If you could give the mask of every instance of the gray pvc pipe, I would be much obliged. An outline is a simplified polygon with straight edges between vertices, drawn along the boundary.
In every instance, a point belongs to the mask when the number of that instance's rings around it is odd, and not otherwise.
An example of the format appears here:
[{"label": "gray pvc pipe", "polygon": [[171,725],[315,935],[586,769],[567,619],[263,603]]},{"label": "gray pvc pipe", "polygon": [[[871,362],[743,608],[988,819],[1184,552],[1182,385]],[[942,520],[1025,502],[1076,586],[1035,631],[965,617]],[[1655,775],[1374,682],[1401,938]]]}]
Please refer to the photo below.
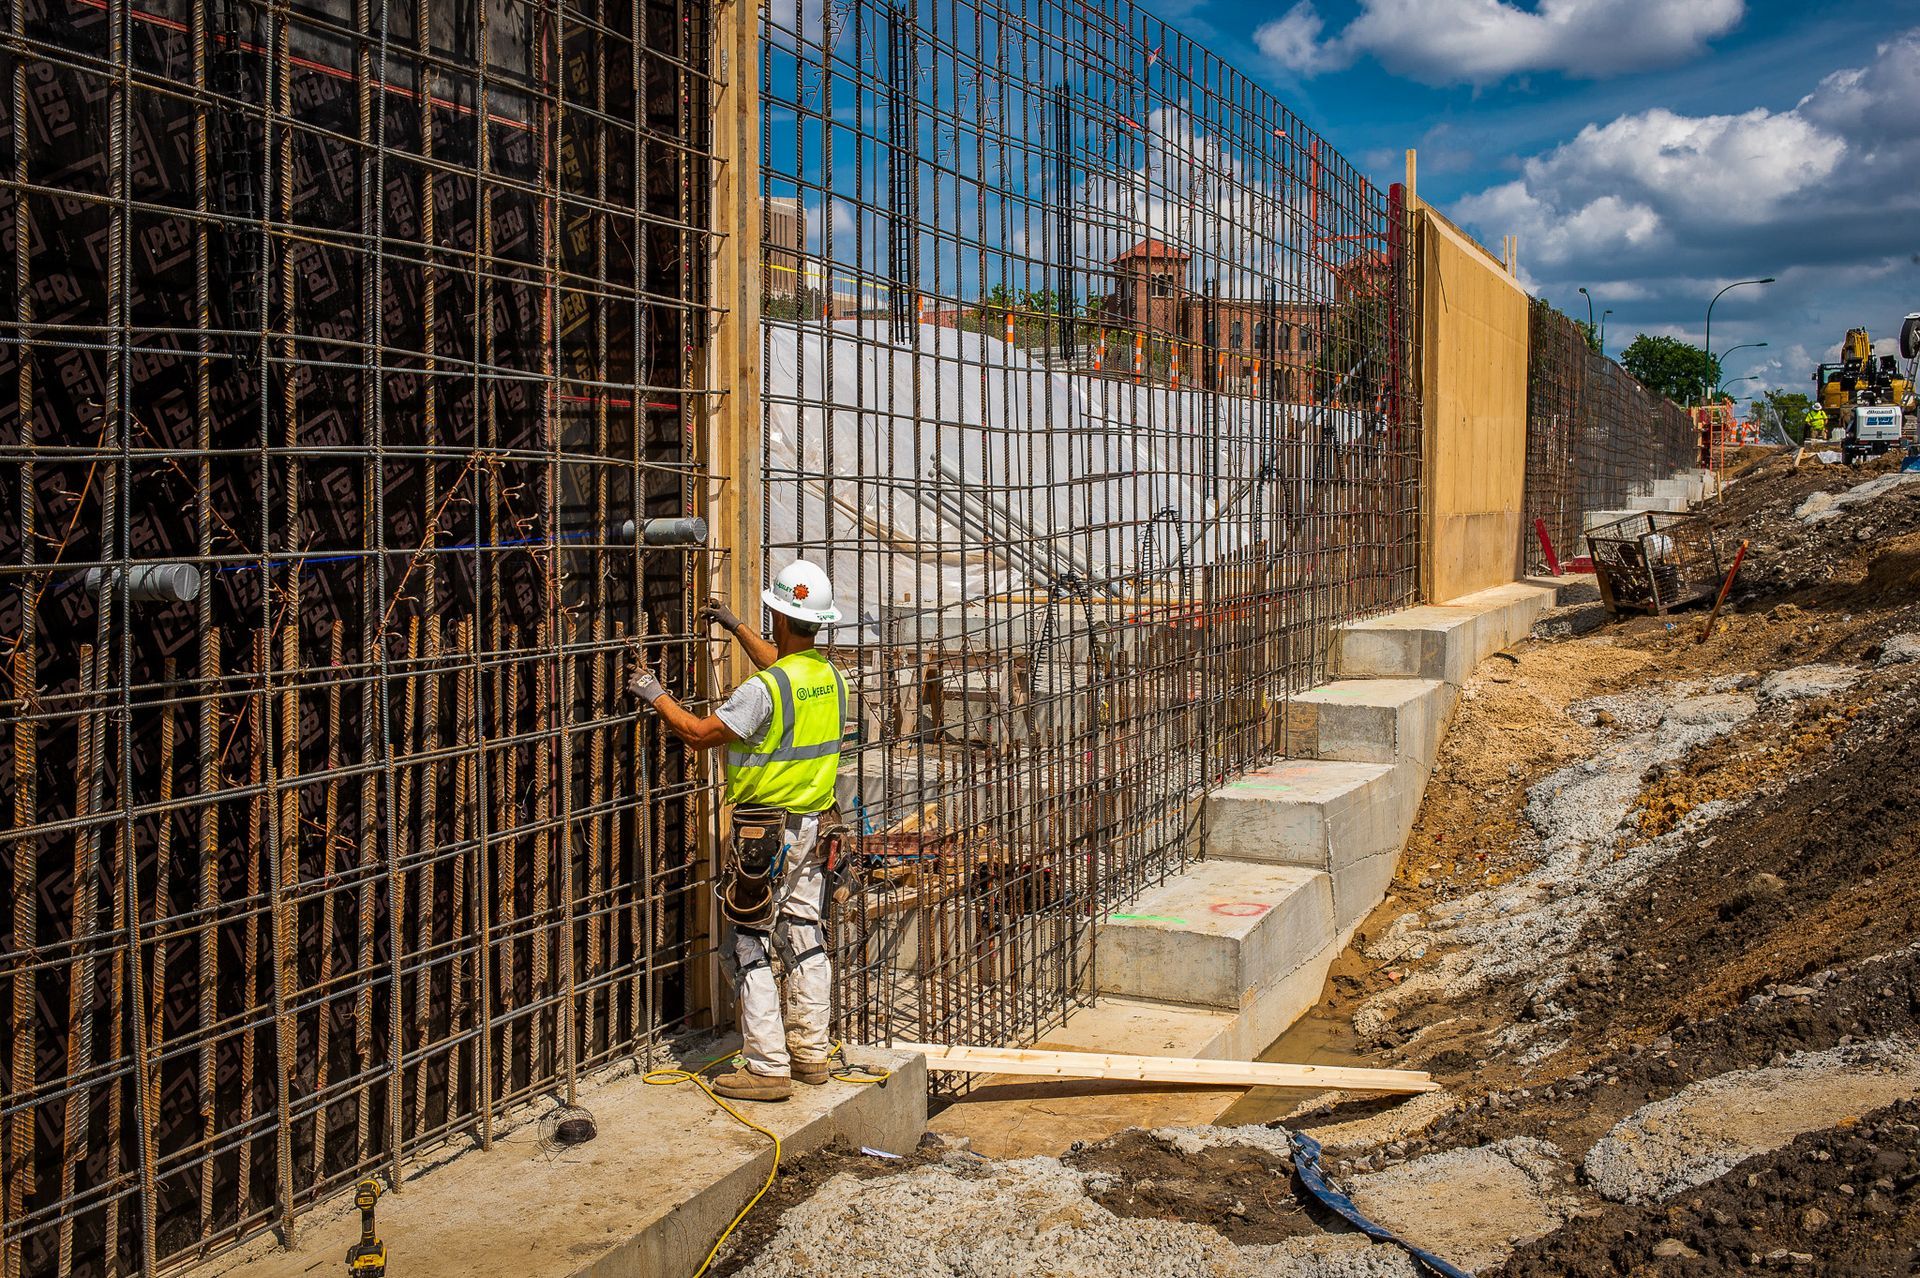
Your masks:
[{"label": "gray pvc pipe", "polygon": [[[708,523],[702,516],[647,519],[639,529],[641,545],[657,547],[680,546],[705,546],[708,536]],[[627,545],[635,542],[636,521],[626,520],[619,530],[619,540]]]},{"label": "gray pvc pipe", "polygon": [[[131,602],[170,604],[192,602],[198,598],[202,580],[198,569],[191,565],[172,563],[144,563],[132,565],[129,570],[128,593]],[[117,586],[119,569],[92,568],[85,573],[88,590],[98,598],[104,587]]]}]

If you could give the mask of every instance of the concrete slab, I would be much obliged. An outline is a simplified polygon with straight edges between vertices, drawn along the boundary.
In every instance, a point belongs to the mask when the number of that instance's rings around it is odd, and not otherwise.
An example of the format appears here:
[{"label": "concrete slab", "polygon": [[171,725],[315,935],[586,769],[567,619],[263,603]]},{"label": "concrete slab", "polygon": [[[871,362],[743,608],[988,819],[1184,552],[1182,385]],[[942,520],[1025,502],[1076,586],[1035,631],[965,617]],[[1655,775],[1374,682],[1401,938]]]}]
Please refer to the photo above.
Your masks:
[{"label": "concrete slab", "polygon": [[[535,1278],[632,1278],[693,1273],[721,1231],[764,1181],[773,1157],[771,1143],[722,1112],[693,1085],[653,1086],[629,1076],[584,1090],[579,1100],[592,1113],[600,1133],[590,1142],[562,1149],[543,1142],[539,1123],[528,1123],[495,1140],[494,1147],[409,1170],[401,1192],[384,1195],[378,1207],[379,1232],[390,1244],[395,1272],[431,1274],[438,1278],[494,1278],[507,1273]],[[853,1059],[883,1064],[895,1072],[887,1084],[796,1087],[792,1101],[752,1106],[753,1119],[779,1134],[788,1160],[836,1139],[893,1152],[911,1150],[927,1127],[925,1057],[862,1047]],[[301,1218],[297,1246],[284,1250],[265,1238],[200,1271],[244,1278],[303,1278],[337,1272],[349,1244],[358,1238],[358,1218],[348,1194]]]},{"label": "concrete slab", "polygon": [[[1565,601],[1568,591],[1578,587],[1594,585],[1596,579],[1593,573],[1564,573],[1558,576],[1542,574],[1526,577],[1525,584],[1552,592],[1552,603],[1548,606],[1555,606]],[[1579,553],[1584,554],[1586,549],[1582,546]]]},{"label": "concrete slab", "polygon": [[1315,1006],[1324,992],[1331,963],[1344,946],[1339,937],[1331,935],[1308,960],[1267,986],[1258,989],[1211,1054],[1225,1060],[1256,1060],[1290,1027]]},{"label": "concrete slab", "polygon": [[1338,680],[1294,697],[1287,706],[1287,753],[1296,758],[1389,764],[1408,759],[1431,761],[1457,701],[1458,686],[1432,679],[1381,679]]},{"label": "concrete slab", "polygon": [[1234,1026],[1234,1012],[1109,996],[1070,1014],[1066,1022],[1034,1045],[1042,1049],[1104,1052],[1185,1058],[1220,1058],[1220,1045]]},{"label": "concrete slab", "polygon": [[[1334,907],[1335,932],[1340,948],[1344,948],[1359,924],[1384,899],[1397,871],[1401,848],[1397,846],[1391,850],[1364,856],[1342,857],[1343,863],[1330,875]],[[1416,807],[1419,792],[1415,792]]]},{"label": "concrete slab", "polygon": [[1449,606],[1468,607],[1481,613],[1482,621],[1475,633],[1475,645],[1469,669],[1488,656],[1507,647],[1525,637],[1538,617],[1554,604],[1555,595],[1552,590],[1527,582],[1517,582],[1487,589],[1449,602]]},{"label": "concrete slab", "polygon": [[1143,895],[1126,909],[1109,915],[1102,931],[1097,976],[1101,993],[1235,1011],[1248,1009],[1261,991],[1321,957],[1334,938],[1331,882],[1327,874],[1296,867],[1210,859]]}]

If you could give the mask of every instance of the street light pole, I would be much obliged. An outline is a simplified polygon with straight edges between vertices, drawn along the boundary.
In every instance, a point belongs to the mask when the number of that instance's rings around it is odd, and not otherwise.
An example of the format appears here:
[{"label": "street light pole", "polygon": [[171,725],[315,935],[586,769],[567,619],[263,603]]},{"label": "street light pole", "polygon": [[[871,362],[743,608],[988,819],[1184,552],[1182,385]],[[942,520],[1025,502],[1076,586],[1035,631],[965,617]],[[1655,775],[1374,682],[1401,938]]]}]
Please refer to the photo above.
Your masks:
[{"label": "street light pole", "polygon": [[1589,319],[1588,330],[1591,335],[1595,330],[1595,324],[1593,306],[1593,300],[1587,288],[1583,286],[1578,288],[1578,292],[1586,298],[1589,312]]},{"label": "street light pole", "polygon": [[1717,301],[1728,292],[1735,288],[1748,285],[1769,285],[1777,281],[1774,276],[1763,278],[1737,281],[1726,286],[1719,291],[1710,302],[1707,310],[1705,338],[1705,351],[1708,363],[1708,380],[1712,379],[1711,320],[1712,310]]},{"label": "street light pole", "polygon": [[1605,347],[1606,319],[1613,313],[1610,307],[1602,312],[1599,322],[1600,326],[1599,334],[1599,338],[1601,346],[1601,352],[1604,356]]},{"label": "street light pole", "polygon": [[[1762,342],[1740,344],[1728,349],[1722,359],[1721,363],[1723,371],[1732,354],[1742,349],[1753,349],[1766,348],[1769,344],[1763,340]],[[1734,383],[1724,383],[1716,390],[1715,399],[1719,397],[1720,392],[1726,386]]]},{"label": "street light pole", "polygon": [[1758,380],[1758,375],[1748,375],[1723,384],[1717,388],[1714,397],[1716,401],[1724,396],[1726,391],[1732,387],[1746,381]]}]

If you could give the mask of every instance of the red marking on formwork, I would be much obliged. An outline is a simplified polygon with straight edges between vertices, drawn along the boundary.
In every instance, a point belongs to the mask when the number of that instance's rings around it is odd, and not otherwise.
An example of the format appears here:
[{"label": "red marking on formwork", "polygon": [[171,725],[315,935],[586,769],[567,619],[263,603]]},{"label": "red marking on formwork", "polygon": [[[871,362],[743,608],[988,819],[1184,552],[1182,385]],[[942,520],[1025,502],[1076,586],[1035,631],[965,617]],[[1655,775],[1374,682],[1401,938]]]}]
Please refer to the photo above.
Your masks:
[{"label": "red marking on formwork", "polygon": [[1210,909],[1215,913],[1233,917],[1255,917],[1269,911],[1272,907],[1265,904],[1249,902],[1226,902],[1213,904]]}]

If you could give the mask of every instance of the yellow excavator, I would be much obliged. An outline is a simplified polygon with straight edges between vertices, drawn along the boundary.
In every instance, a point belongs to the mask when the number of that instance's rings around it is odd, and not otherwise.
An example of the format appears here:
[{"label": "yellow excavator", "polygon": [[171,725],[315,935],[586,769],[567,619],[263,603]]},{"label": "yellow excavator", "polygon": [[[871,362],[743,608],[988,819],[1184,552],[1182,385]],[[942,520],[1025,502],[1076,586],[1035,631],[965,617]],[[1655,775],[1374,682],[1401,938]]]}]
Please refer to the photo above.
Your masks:
[{"label": "yellow excavator", "polygon": [[[1829,437],[1841,441],[1844,461],[1850,465],[1864,457],[1880,455],[1899,445],[1904,437],[1908,410],[1912,407],[1913,385],[1910,373],[1903,373],[1896,355],[1875,357],[1870,333],[1864,327],[1850,329],[1842,341],[1839,361],[1819,364],[1814,376],[1817,403],[1826,413]],[[1913,316],[1902,329],[1903,347],[1917,335]]]}]

